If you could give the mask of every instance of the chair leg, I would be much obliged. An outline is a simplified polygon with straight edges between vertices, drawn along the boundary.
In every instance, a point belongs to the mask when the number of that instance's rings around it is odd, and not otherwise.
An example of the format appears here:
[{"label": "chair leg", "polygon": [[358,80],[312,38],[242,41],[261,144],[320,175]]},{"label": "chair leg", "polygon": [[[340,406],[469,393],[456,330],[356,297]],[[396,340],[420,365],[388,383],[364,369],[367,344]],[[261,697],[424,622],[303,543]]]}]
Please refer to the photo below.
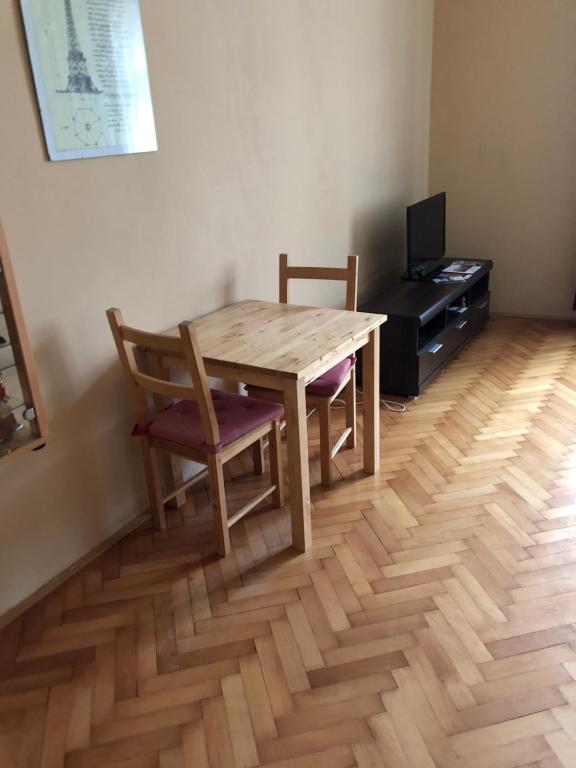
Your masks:
[{"label": "chair leg", "polygon": [[277,487],[272,495],[272,501],[276,507],[282,507],[284,502],[283,483],[283,476],[280,447],[281,441],[280,426],[278,421],[273,421],[272,428],[269,437],[271,481]]},{"label": "chair leg", "polygon": [[225,557],[230,551],[230,543],[224,481],[223,465],[218,455],[210,455],[208,458],[208,464],[211,496],[211,500],[218,540],[218,553]]},{"label": "chair leg", "polygon": [[320,445],[321,467],[321,481],[323,486],[328,487],[332,487],[332,471],[331,448],[331,406],[330,402],[327,398],[321,401],[318,408],[320,427]]},{"label": "chair leg", "polygon": [[162,498],[162,492],[158,452],[148,444],[146,440],[142,440],[143,457],[151,511],[154,524],[157,529],[162,530],[166,530],[166,519],[164,506]]},{"label": "chair leg", "polygon": [[251,450],[254,468],[255,475],[263,475],[265,462],[263,441],[264,440],[260,439],[251,446]]},{"label": "chair leg", "polygon": [[346,386],[344,392],[346,423],[347,428],[351,428],[351,431],[346,440],[346,447],[352,449],[356,447],[356,397],[355,374],[354,367],[351,372],[351,377],[349,382]]}]

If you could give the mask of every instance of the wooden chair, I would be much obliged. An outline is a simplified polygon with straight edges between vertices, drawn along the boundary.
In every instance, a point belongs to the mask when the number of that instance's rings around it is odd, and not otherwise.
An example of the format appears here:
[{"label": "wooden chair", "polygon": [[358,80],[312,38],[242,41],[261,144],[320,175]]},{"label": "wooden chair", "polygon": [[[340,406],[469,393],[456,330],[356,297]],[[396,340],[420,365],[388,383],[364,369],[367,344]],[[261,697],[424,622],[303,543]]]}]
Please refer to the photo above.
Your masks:
[{"label": "wooden chair", "polygon": [[[229,528],[270,494],[275,505],[282,506],[283,498],[280,453],[280,422],[284,416],[281,405],[210,389],[193,324],[185,321],[179,325],[179,338],[145,332],[124,325],[119,309],[108,309],[107,315],[118,352],[135,404],[138,421],[133,433],[142,437],[143,456],[151,509],[156,526],[163,530],[166,526],[164,505],[197,480],[199,475],[163,496],[161,485],[158,451],[162,451],[204,464],[208,469],[201,475],[209,477],[212,504],[218,538],[218,552],[225,556],[230,550]],[[223,467],[226,462],[247,448],[255,445],[253,452],[256,474],[262,474],[260,440],[269,436],[272,485],[228,519],[225,495]],[[156,356],[185,358],[192,384],[172,383],[165,368],[157,365],[153,376],[140,369],[135,347]],[[172,404],[155,414],[149,405],[149,395],[168,397]],[[158,371],[162,371],[167,375],[163,378]]]},{"label": "wooden chair", "polygon": [[[344,444],[349,448],[354,448],[356,444],[356,400],[355,377],[355,358],[351,356],[343,360],[324,374],[308,384],[306,391],[307,406],[317,411],[319,415],[320,435],[321,475],[322,485],[328,487],[332,486],[332,460]],[[280,254],[279,261],[279,303],[288,303],[288,284],[291,279],[333,280],[346,282],[346,310],[357,311],[358,256],[349,256],[346,268],[300,267],[288,267],[288,254]],[[345,403],[346,428],[332,447],[331,443],[331,405],[340,394]],[[247,390],[250,396],[276,402],[282,402],[282,394],[272,390],[248,386]]]}]

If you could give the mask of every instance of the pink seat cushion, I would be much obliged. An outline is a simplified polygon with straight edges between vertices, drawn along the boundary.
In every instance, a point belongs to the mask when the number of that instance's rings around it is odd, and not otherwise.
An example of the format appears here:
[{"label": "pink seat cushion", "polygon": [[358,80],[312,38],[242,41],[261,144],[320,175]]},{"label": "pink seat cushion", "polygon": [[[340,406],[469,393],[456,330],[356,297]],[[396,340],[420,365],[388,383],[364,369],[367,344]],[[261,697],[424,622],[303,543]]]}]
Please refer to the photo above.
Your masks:
[{"label": "pink seat cushion", "polygon": [[176,443],[208,453],[218,452],[227,445],[271,420],[282,418],[284,409],[281,405],[249,397],[232,394],[217,390],[211,390],[216,417],[220,432],[220,445],[215,447],[206,445],[198,407],[195,401],[183,400],[167,408],[156,416],[144,431],[151,436]]},{"label": "pink seat cushion", "polygon": [[306,392],[308,395],[330,397],[337,393],[342,383],[345,379],[356,361],[355,356],[350,356],[341,361],[333,367],[307,385]]}]

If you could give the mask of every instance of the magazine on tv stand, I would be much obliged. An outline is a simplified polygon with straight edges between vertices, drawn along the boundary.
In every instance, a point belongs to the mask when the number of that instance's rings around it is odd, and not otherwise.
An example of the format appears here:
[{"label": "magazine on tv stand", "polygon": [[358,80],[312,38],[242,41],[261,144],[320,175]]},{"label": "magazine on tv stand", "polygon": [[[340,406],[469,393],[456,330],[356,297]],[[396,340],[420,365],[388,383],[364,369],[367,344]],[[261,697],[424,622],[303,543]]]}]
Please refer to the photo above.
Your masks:
[{"label": "magazine on tv stand", "polygon": [[472,275],[480,269],[482,265],[480,263],[473,261],[459,260],[453,262],[446,267],[444,269],[441,274],[445,274]]},{"label": "magazine on tv stand", "polygon": [[433,282],[438,284],[455,283],[460,283],[464,282],[481,269],[482,264],[474,261],[459,260],[453,262],[444,268],[437,276],[433,278]]}]

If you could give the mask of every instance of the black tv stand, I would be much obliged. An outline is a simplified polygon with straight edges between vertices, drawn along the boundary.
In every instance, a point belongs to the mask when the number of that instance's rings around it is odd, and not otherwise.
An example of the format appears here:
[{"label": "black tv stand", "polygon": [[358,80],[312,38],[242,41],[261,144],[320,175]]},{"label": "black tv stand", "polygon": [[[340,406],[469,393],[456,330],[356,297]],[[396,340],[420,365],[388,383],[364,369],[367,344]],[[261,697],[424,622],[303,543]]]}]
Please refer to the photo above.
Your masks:
[{"label": "black tv stand", "polygon": [[[489,288],[490,272],[494,264],[488,260],[476,262],[482,264],[481,268],[464,282],[441,284],[434,283],[430,278],[413,281],[397,280],[385,290],[358,307],[362,311],[386,314],[389,320],[380,328],[381,349],[380,392],[416,397],[485,326],[489,317],[490,292]],[[443,268],[456,259],[445,259],[442,264]]]}]

